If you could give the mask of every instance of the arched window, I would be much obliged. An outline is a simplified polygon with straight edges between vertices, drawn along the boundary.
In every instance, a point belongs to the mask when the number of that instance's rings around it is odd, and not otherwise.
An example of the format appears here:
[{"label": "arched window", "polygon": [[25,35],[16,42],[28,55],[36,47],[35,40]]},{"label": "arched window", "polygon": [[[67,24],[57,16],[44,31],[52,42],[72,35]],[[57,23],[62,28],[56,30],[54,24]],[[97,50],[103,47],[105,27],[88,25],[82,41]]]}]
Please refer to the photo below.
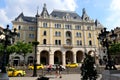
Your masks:
[{"label": "arched window", "polygon": [[44,30],[43,35],[46,36],[46,31],[45,32]]},{"label": "arched window", "polygon": [[46,44],[46,39],[44,39],[43,42],[43,44]]},{"label": "arched window", "polygon": [[89,44],[91,47],[92,45],[92,41],[90,39]]}]

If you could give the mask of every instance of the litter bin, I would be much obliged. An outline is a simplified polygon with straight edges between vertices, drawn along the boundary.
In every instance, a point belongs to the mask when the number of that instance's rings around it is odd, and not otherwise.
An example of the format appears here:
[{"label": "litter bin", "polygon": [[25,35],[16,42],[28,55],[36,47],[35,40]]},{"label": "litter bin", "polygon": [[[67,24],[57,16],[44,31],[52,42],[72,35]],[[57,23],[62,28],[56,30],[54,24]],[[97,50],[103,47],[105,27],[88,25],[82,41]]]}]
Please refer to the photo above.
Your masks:
[{"label": "litter bin", "polygon": [[49,78],[47,77],[41,77],[36,80],[49,80]]}]

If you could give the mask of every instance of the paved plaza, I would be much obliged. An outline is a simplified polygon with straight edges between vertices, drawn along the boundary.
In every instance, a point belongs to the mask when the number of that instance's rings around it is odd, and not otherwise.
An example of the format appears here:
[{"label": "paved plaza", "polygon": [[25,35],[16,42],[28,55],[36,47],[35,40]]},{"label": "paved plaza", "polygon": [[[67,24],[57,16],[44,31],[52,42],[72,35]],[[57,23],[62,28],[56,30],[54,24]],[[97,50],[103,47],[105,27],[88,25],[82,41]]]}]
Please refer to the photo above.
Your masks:
[{"label": "paved plaza", "polygon": [[[63,73],[62,78],[56,78],[56,76],[54,75],[45,75],[50,78],[48,79],[50,80],[81,80],[80,77],[81,77],[80,74],[64,74]],[[11,77],[8,79],[13,80],[37,80],[38,77]],[[100,80],[101,79],[101,75],[98,76],[100,77],[96,80]]]}]

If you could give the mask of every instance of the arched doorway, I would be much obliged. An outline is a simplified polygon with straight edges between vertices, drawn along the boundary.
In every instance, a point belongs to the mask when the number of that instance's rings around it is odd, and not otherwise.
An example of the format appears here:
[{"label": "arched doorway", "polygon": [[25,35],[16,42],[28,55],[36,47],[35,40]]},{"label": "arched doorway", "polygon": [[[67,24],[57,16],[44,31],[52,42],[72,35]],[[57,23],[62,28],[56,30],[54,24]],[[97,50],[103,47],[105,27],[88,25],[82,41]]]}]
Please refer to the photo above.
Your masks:
[{"label": "arched doorway", "polygon": [[60,51],[55,51],[54,56],[54,64],[62,64],[62,52]]},{"label": "arched doorway", "polygon": [[73,55],[72,51],[67,51],[65,56],[66,58],[66,64],[71,63],[73,63]]},{"label": "arched doorway", "polygon": [[33,64],[33,58],[34,57],[30,56],[28,58],[28,64]]},{"label": "arched doorway", "polygon": [[40,55],[40,63],[45,65],[48,64],[49,64],[49,55],[48,51],[45,51],[45,50],[41,52]]},{"label": "arched doorway", "polygon": [[15,58],[14,56],[13,62],[13,66],[18,66],[20,63],[20,57],[16,56]]},{"label": "arched doorway", "polygon": [[82,51],[78,51],[76,54],[76,59],[77,61],[75,62],[80,63],[83,59],[83,52]]}]

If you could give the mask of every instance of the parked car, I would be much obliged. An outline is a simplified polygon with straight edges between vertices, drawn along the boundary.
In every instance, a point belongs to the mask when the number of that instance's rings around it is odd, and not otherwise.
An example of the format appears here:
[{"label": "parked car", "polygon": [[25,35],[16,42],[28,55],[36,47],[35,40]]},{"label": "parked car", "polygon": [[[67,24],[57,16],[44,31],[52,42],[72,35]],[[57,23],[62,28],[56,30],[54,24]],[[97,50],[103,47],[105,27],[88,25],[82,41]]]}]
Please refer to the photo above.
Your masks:
[{"label": "parked car", "polygon": [[78,67],[78,63],[70,63],[66,65],[66,67],[73,68],[74,68]]},{"label": "parked car", "polygon": [[[42,64],[37,64],[36,67],[38,69],[43,69],[44,67],[44,65]],[[34,65],[29,65],[28,68],[29,70],[33,70],[34,69]]]},{"label": "parked car", "polygon": [[[60,66],[57,64],[53,64],[55,65],[50,65],[46,68],[50,70],[51,69],[52,70],[56,70],[56,66]],[[59,65],[63,68],[61,69],[64,70],[67,68],[65,66],[61,65]]]},{"label": "parked car", "polygon": [[19,70],[14,68],[8,68],[7,71],[8,76],[10,77],[14,77],[19,76],[20,77],[21,76],[25,76],[26,74],[27,73],[23,70]]}]

